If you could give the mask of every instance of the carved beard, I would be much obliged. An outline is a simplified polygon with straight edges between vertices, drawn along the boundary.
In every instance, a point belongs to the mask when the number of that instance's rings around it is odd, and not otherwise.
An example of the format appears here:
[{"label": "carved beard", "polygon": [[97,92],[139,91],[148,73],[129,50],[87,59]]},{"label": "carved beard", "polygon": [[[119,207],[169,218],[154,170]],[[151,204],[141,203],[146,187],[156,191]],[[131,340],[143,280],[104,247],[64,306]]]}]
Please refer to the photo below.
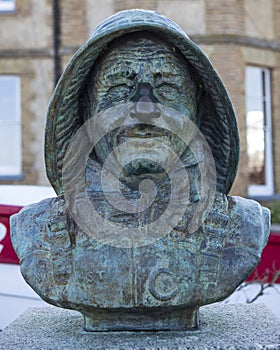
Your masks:
[{"label": "carved beard", "polygon": [[[98,162],[113,174],[116,178],[120,178],[121,181],[134,188],[144,179],[151,179],[157,183],[161,182],[168,172],[179,167],[182,167],[182,163],[187,166],[196,164],[201,161],[201,155],[199,155],[199,160],[187,146],[181,138],[167,129],[158,127],[154,125],[138,124],[124,126],[107,133],[96,145],[94,154]],[[190,136],[190,143],[194,137]]]}]

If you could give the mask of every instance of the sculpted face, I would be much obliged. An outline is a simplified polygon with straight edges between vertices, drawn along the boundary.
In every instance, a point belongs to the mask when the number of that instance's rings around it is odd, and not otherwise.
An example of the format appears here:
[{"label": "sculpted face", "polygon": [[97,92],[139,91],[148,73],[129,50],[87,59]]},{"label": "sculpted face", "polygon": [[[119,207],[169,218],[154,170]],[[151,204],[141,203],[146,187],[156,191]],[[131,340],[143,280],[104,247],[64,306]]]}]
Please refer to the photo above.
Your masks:
[{"label": "sculpted face", "polygon": [[[187,124],[188,120],[195,121],[196,109],[196,87],[191,77],[187,63],[180,53],[159,38],[148,35],[132,34],[116,41],[99,60],[93,73],[93,104],[92,115],[98,118],[98,123],[105,128],[112,120],[122,119],[120,125],[125,125],[124,121],[130,124],[108,133],[96,147],[95,151],[99,161],[103,164],[109,154],[125,141],[129,141],[129,147],[123,147],[121,152],[116,152],[115,157],[120,166],[129,174],[161,173],[165,165],[170,163],[172,156],[163,145],[171,148],[180,157],[186,149],[185,143],[176,136],[176,130],[181,131],[188,127]],[[114,115],[114,108],[109,115],[101,114],[109,108],[116,107],[123,104],[127,104],[126,114]],[[166,113],[164,106],[175,111],[177,113]],[[170,133],[170,127],[174,132]],[[128,161],[133,158],[133,162]]]}]

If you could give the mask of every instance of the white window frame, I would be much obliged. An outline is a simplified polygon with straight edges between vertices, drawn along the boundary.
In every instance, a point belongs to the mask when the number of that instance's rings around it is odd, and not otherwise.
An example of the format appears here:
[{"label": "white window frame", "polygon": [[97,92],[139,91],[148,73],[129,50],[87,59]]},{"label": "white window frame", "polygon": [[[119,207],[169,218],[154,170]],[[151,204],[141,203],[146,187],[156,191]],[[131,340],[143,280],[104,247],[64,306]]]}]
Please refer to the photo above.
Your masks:
[{"label": "white window frame", "polygon": [[16,6],[15,4],[15,0],[11,0],[7,1],[0,0],[0,12],[11,12],[15,11]]},{"label": "white window frame", "polygon": [[2,125],[5,127],[9,126],[16,127],[18,131],[16,138],[11,140],[11,145],[5,145],[5,149],[7,151],[13,147],[15,151],[16,159],[16,163],[11,166],[7,166],[1,163],[1,158],[0,161],[0,180],[18,179],[22,177],[22,148],[21,125],[21,84],[20,77],[13,75],[0,75],[0,81],[7,80],[13,80],[15,84],[15,116],[14,120],[0,120],[0,129]]},{"label": "white window frame", "polygon": [[[273,159],[272,136],[272,123],[271,100],[271,73],[269,68],[263,67],[252,66],[248,65],[246,68],[246,73],[245,75],[247,80],[247,74],[248,68],[255,68],[260,69],[263,74],[264,80],[263,80],[265,92],[265,96],[264,94],[262,104],[264,108],[263,111],[266,125],[264,127],[265,153],[264,152],[265,164],[265,184],[261,185],[248,185],[248,194],[250,197],[265,196],[270,196],[274,194],[274,187],[273,164]],[[246,115],[248,111],[246,106]]]}]

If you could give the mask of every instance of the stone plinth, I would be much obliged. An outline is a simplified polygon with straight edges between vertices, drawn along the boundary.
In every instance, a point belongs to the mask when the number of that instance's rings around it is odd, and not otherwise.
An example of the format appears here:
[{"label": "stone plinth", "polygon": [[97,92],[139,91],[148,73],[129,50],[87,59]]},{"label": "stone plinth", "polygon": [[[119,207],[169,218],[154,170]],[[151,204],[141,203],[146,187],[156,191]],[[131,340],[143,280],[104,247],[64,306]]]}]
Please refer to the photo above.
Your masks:
[{"label": "stone plinth", "polygon": [[268,310],[264,305],[214,305],[202,307],[200,311],[200,329],[196,331],[172,332],[174,331],[158,332],[87,332],[83,331],[83,318],[78,312],[54,308],[31,308],[0,333],[0,348],[5,350],[12,349],[97,349],[123,349],[156,350],[211,349],[241,350],[246,349],[254,350],[265,349],[280,349],[280,320]]}]

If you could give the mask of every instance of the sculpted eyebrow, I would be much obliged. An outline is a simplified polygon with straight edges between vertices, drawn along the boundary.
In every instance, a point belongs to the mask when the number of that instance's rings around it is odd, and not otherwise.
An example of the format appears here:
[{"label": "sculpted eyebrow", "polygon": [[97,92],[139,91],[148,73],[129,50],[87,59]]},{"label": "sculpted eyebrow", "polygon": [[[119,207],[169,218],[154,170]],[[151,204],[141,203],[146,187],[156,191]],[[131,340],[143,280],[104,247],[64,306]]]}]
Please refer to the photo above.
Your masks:
[{"label": "sculpted eyebrow", "polygon": [[120,64],[113,68],[110,66],[106,67],[108,68],[104,70],[103,74],[103,78],[113,81],[120,79],[125,79],[130,80],[132,74],[133,76],[134,71],[131,67],[125,64]]},{"label": "sculpted eyebrow", "polygon": [[113,81],[120,78],[124,78],[121,72],[122,71],[116,72],[108,71],[110,72],[106,72],[106,78],[110,80],[111,81]]},{"label": "sculpted eyebrow", "polygon": [[160,68],[156,67],[155,69],[155,73],[160,75],[162,80],[165,81],[167,81],[171,79],[177,83],[181,84],[185,82],[185,73],[183,69],[174,64],[170,63],[166,63],[166,64],[160,66]]},{"label": "sculpted eyebrow", "polygon": [[162,72],[161,74],[161,78],[158,80],[161,82],[170,82],[181,85],[185,82],[185,78],[180,73],[180,76],[178,71],[178,73],[174,71],[175,72]]}]

